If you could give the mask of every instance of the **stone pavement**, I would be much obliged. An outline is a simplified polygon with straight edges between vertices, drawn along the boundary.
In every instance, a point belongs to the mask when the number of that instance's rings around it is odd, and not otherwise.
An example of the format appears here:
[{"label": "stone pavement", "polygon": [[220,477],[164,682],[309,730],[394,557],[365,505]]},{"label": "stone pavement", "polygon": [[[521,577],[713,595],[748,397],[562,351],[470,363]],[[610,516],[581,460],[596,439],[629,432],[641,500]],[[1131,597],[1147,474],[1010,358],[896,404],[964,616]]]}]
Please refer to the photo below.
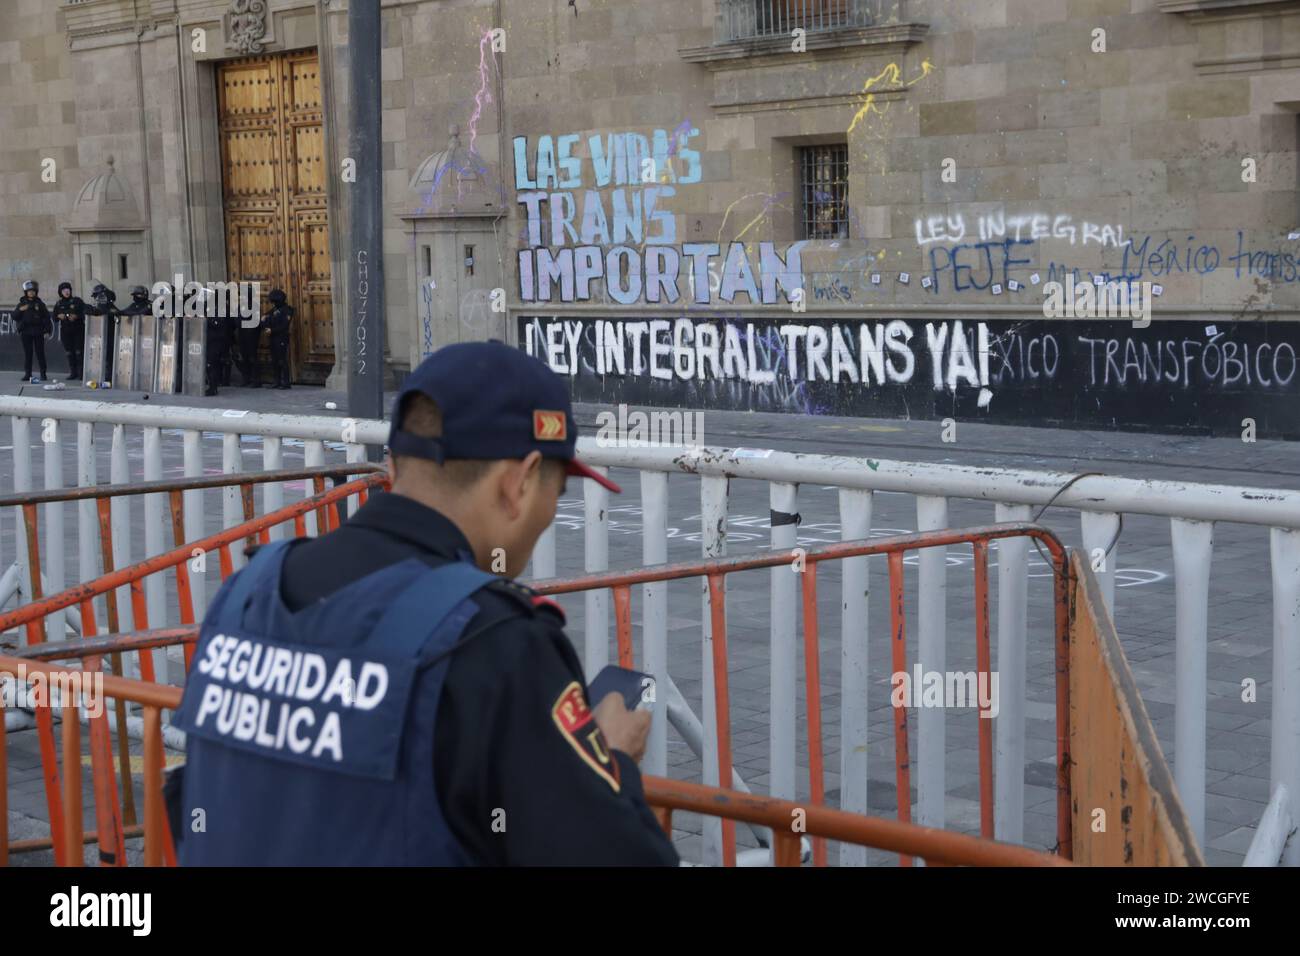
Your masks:
[{"label": "stone pavement", "polygon": [[[1300,446],[1287,443],[958,424],[956,443],[943,443],[939,423],[704,412],[704,443],[904,460],[1109,474],[1279,488],[1298,487]],[[1268,795],[1271,655],[1271,598],[1267,529],[1221,524],[1216,527],[1209,616],[1206,857],[1214,864],[1239,864]],[[1168,521],[1129,515],[1118,545],[1115,620],[1160,743],[1173,764],[1174,595]],[[768,595],[771,571],[732,575],[728,603],[733,746],[737,771],[759,792],[768,787]],[[1054,843],[1054,711],[1050,581],[1041,565],[1030,584],[1026,843],[1045,848]],[[879,561],[871,570],[872,599],[868,618],[871,664],[869,797],[872,813],[894,813],[893,747],[890,721],[885,568]],[[839,572],[828,566],[819,584],[827,798],[839,799]],[[977,718],[972,710],[954,710],[947,718],[946,813],[948,826],[974,833],[978,827]],[[695,582],[670,585],[670,671],[689,703],[700,713],[700,602]],[[345,396],[299,386],[289,391],[227,389],[213,399],[150,396],[152,403],[344,416]],[[948,669],[974,670],[973,584],[968,550],[952,548],[948,558]],[[768,547],[768,492],[761,482],[735,480],[730,487],[728,553],[745,553]],[[610,561],[614,568],[640,565],[639,483],[634,472],[614,471],[626,492],[610,509]],[[700,554],[698,484],[690,475],[670,477],[669,560],[692,559]],[[835,490],[806,485],[800,489],[800,546],[832,541],[840,537]],[[572,482],[557,518],[558,574],[582,570],[582,490]],[[874,536],[915,529],[915,509],[909,495],[877,494],[873,520]],[[669,734],[670,775],[699,779],[700,762],[674,732]],[[992,506],[955,500],[949,510],[954,527],[991,522]],[[1077,515],[1054,508],[1041,518],[1071,545],[1080,544]],[[38,780],[11,802],[11,814],[45,817]],[[141,400],[141,396],[75,389],[47,392],[27,386],[23,393],[42,397]],[[682,815],[678,837],[684,857],[698,857],[698,821]],[[564,598],[574,643],[583,646],[583,600]],[[180,474],[180,441],[164,437],[164,476]],[[33,733],[10,734],[11,761],[34,754]],[[0,563],[12,561],[12,516],[0,517]],[[808,795],[805,725],[799,725],[799,798]],[[68,581],[75,580],[76,521],[68,512]],[[133,512],[133,556],[143,557],[143,517],[138,505]],[[141,437],[132,429],[127,443],[134,476],[140,478]],[[220,470],[220,442],[213,438],[202,443],[209,470]],[[251,469],[260,468],[260,441],[250,437],[241,443]],[[1241,681],[1250,676],[1260,685],[1257,703],[1240,701]],[[602,407],[580,406],[576,415],[587,434]],[[909,562],[908,618],[915,622],[915,558]],[[0,453],[0,489],[12,487],[12,459]],[[301,448],[285,444],[285,468],[301,464]],[[100,475],[107,475],[107,440],[99,441]],[[75,475],[71,453],[65,448],[64,474]],[[33,451],[33,473],[41,480],[40,451]],[[875,853],[872,860],[889,866],[897,858]],[[633,621],[640,621],[639,594],[633,597]],[[220,515],[216,497],[209,497],[207,512]],[[742,826],[740,845],[754,845]],[[799,710],[804,707],[801,665]],[[286,501],[305,492],[290,488]],[[327,458],[342,459],[340,445]],[[209,594],[218,584],[209,574]]]}]

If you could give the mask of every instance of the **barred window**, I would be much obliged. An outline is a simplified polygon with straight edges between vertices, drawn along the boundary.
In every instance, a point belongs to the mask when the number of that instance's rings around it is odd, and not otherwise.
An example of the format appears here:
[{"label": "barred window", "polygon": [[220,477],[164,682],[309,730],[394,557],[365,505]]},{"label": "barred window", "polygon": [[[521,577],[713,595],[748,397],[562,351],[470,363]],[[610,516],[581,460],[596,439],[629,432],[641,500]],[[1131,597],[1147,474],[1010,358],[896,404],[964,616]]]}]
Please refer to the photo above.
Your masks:
[{"label": "barred window", "polygon": [[846,144],[805,147],[799,149],[799,180],[802,203],[801,222],[801,239],[849,239],[848,216],[848,157]]},{"label": "barred window", "polygon": [[817,30],[834,29],[849,25],[858,17],[858,11],[852,8],[849,0],[753,0],[759,35],[785,34],[796,27],[811,31]]}]

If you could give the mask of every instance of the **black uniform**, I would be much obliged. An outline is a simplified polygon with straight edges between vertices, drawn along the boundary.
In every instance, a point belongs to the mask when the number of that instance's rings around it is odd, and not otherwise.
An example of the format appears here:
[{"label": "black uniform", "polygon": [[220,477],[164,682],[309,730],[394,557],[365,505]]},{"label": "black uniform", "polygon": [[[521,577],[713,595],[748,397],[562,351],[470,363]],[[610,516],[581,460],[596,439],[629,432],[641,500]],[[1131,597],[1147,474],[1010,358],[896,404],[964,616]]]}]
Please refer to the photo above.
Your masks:
[{"label": "black uniform", "polygon": [[[465,850],[480,865],[578,864],[677,865],[678,856],[645,801],[638,766],[628,755],[613,750],[618,772],[618,789],[593,769],[556,725],[552,709],[574,682],[586,690],[580,662],[562,628],[563,616],[556,605],[505,579],[475,594],[480,613],[471,622],[448,669],[438,709],[432,760],[443,816]],[[292,612],[380,569],[415,556],[433,567],[455,560],[470,544],[447,517],[405,496],[378,492],[338,530],[298,545],[286,555],[281,596]],[[506,813],[503,833],[484,808],[499,808]]]},{"label": "black uniform", "polygon": [[84,306],[86,314],[108,317],[110,321],[105,323],[106,336],[110,335],[113,330],[113,323],[118,312],[115,302],[115,293],[101,284],[96,286],[92,291],[93,305],[88,304]]},{"label": "black uniform", "polygon": [[[72,287],[70,283],[64,282],[59,285],[59,297],[52,311],[54,317],[59,323],[60,337],[67,355],[69,366],[68,380],[83,378],[83,355],[84,351],[86,304],[78,297],[72,295]],[[68,295],[63,294],[66,289]]]},{"label": "black uniform", "polygon": [[270,331],[270,349],[272,368],[273,387],[280,389],[290,389],[289,355],[291,322],[294,312],[293,308],[286,303],[284,293],[279,290],[272,290],[269,297],[275,307],[262,319],[262,326]]},{"label": "black uniform", "polygon": [[106,317],[103,326],[103,344],[101,354],[100,366],[91,370],[91,378],[98,379],[104,375],[105,371],[104,365],[107,360],[111,370],[111,354],[115,340],[116,315],[119,311],[115,304],[116,294],[101,283],[92,288],[93,305],[89,304],[85,306],[86,314]]},{"label": "black uniform", "polygon": [[47,377],[47,366],[44,345],[45,337],[53,332],[52,322],[49,311],[45,304],[39,297],[37,289],[34,285],[30,291],[25,291],[14,310],[14,315],[18,326],[24,353],[24,374],[23,381],[31,381],[33,366],[33,354],[35,354],[42,379]]},{"label": "black uniform", "polygon": [[205,370],[206,386],[204,394],[208,396],[218,395],[218,386],[223,383],[223,370],[228,359],[230,341],[228,335],[228,321],[222,316],[208,316],[203,319],[205,336]]},{"label": "black uniform", "polygon": [[235,357],[234,352],[239,339],[238,335],[241,325],[241,320],[239,315],[222,318],[224,329],[224,345],[219,356],[219,384],[223,386],[231,386]]},{"label": "black uniform", "polygon": [[141,287],[135,287],[132,292],[132,301],[126,308],[117,311],[117,315],[128,316],[152,315],[152,304],[148,296],[148,291]]},{"label": "black uniform", "polygon": [[240,322],[237,333],[239,356],[238,366],[245,387],[261,388],[259,351],[264,319],[251,327],[247,326]]}]

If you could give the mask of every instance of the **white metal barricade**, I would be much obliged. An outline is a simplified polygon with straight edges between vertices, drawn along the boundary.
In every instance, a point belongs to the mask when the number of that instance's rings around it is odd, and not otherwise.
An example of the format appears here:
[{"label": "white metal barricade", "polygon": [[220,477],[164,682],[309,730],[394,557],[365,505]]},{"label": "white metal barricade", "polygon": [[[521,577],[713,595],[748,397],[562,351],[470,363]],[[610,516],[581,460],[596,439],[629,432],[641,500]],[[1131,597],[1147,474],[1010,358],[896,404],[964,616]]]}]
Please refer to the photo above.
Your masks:
[{"label": "white metal barricade", "polygon": [[[667,555],[668,478],[671,473],[699,476],[702,556],[725,555],[730,479],[767,482],[773,515],[794,515],[801,485],[837,487],[841,537],[850,541],[868,535],[877,491],[914,495],[918,530],[946,527],[951,500],[991,503],[997,521],[1026,520],[1046,505],[1078,511],[1085,551],[1106,552],[1125,514],[1157,516],[1170,520],[1176,592],[1176,655],[1175,778],[1198,841],[1205,837],[1208,585],[1216,521],[1269,527],[1273,600],[1273,640],[1270,792],[1289,794],[1289,819],[1300,819],[1300,635],[1300,492],[1063,473],[959,466],[743,450],[603,447],[583,437],[578,450],[591,464],[640,472],[643,562],[662,563]],[[64,445],[75,455],[78,484],[96,482],[95,425],[111,428],[110,479],[115,482],[160,476],[165,453],[179,439],[185,475],[201,474],[203,433],[222,436],[222,472],[246,471],[241,436],[261,436],[261,469],[283,468],[284,447],[303,443],[304,466],[365,459],[365,446],[385,443],[388,425],[380,421],[16,397],[0,398],[0,413],[10,418],[13,441],[12,491],[32,489],[32,447],[42,447],[45,488],[62,488]],[[996,837],[1022,843],[1024,816],[1027,543],[1020,540],[998,544],[997,642],[1003,708],[996,724]],[[867,558],[846,561],[842,578],[841,807],[852,812],[866,812],[867,728]],[[771,787],[774,796],[795,797],[796,598],[793,575],[773,575],[771,593]],[[944,821],[944,710],[920,711],[917,770],[918,822],[941,827]],[[603,571],[609,563],[609,500],[604,488],[585,482],[584,570]],[[643,585],[642,630],[646,667],[666,675],[668,617],[664,584]],[[610,609],[605,591],[586,594],[584,663],[591,673],[608,660]],[[704,783],[718,781],[708,613],[703,614],[703,712],[697,720],[703,727]],[[945,622],[942,599],[922,601],[919,623],[920,660],[926,670],[943,670]],[[0,550],[0,603],[31,589],[21,520],[17,520],[13,568]],[[668,708],[658,708],[646,760],[648,773],[666,774]],[[77,508],[81,579],[101,573],[85,545],[94,540],[92,507]],[[941,553],[921,557],[919,587],[929,597],[943,592],[947,570]],[[114,504],[113,531],[119,567],[133,554],[126,498]],[[556,576],[555,526],[540,539],[531,565],[535,579]],[[212,529],[199,491],[186,493],[184,522],[191,540]],[[145,500],[145,548],[157,547],[165,502]],[[143,474],[128,473],[127,429],[143,429]],[[1106,601],[1113,611],[1115,549],[1097,571]],[[796,525],[776,521],[769,532],[772,548],[792,547]],[[706,861],[721,855],[718,821],[705,821]],[[220,518],[226,526],[240,519],[238,501],[228,492]],[[262,505],[269,510],[285,502],[284,488],[266,485]],[[59,583],[63,556],[47,548],[48,581]],[[52,531],[62,520],[63,504],[51,504],[42,516]],[[1300,840],[1289,841],[1282,862],[1300,865]],[[158,627],[167,620],[149,593],[150,620]],[[119,599],[129,628],[130,600]],[[844,862],[863,862],[850,847]]]}]

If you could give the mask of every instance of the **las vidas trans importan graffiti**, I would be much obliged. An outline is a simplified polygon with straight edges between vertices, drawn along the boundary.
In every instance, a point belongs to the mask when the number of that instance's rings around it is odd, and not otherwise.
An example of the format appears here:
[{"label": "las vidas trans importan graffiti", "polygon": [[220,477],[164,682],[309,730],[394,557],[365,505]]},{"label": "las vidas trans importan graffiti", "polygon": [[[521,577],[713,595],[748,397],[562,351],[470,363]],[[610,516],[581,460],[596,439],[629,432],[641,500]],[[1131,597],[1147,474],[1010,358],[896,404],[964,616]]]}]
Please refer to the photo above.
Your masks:
[{"label": "las vidas trans importan graffiti", "polygon": [[[522,312],[517,315],[517,344],[570,379],[575,400],[603,403],[929,419],[953,418],[1057,427],[1156,428],[1177,432],[1240,434],[1244,417],[1254,420],[1261,436],[1300,438],[1300,391],[1295,324],[1244,319],[1158,320],[1146,329],[1115,321],[982,318],[922,319],[888,314],[883,284],[906,284],[915,297],[952,302],[1002,295],[1008,304],[1041,305],[1043,284],[1065,280],[1157,283],[1232,269],[1234,277],[1286,284],[1300,279],[1295,255],[1283,249],[1254,248],[1242,232],[1231,250],[1196,238],[1131,233],[1121,225],[1032,209],[950,213],[915,220],[915,242],[922,259],[914,275],[881,267],[878,256],[860,255],[850,269],[825,266],[826,243],[816,244],[818,272],[806,272],[811,243],[755,241],[746,215],[735,218],[751,236],[680,242],[674,210],[686,189],[703,182],[697,129],[686,120],[673,129],[515,138],[513,144],[516,199],[524,211],[516,262]],[[646,315],[529,314],[528,306],[584,304],[657,308]],[[1044,243],[1105,264],[1086,268],[1038,255]],[[874,305],[859,315],[816,315],[819,306]],[[761,220],[782,199],[761,196]],[[737,310],[766,305],[770,314],[757,318]]]}]

